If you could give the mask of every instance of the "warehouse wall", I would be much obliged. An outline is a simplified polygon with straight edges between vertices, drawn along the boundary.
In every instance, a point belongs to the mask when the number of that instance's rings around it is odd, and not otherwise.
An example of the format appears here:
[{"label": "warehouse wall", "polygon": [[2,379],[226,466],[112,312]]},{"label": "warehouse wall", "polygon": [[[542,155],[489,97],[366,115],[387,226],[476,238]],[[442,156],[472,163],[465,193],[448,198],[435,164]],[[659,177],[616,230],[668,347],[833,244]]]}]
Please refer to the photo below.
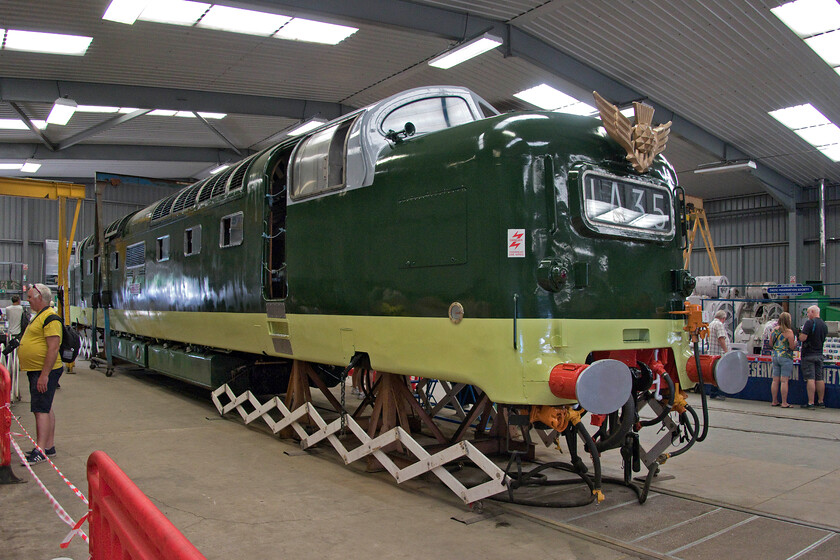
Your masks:
[{"label": "warehouse wall", "polygon": [[[0,262],[28,263],[27,282],[45,282],[44,266],[45,260],[44,239],[58,239],[58,219],[59,201],[0,196]],[[103,200],[103,223],[107,225],[125,215],[145,207],[171,193],[183,185],[138,184],[123,180],[116,185],[110,184],[105,189]],[[95,210],[93,180],[86,185],[86,196],[81,208],[75,238],[77,244],[94,232]],[[7,280],[20,281],[20,268],[0,263],[0,282]],[[68,232],[72,223],[76,202],[68,199],[66,214]]]},{"label": "warehouse wall", "polygon": [[[728,277],[731,285],[755,282],[787,283],[793,274],[799,283],[820,278],[818,189],[811,188],[804,191],[803,201],[797,204],[797,261],[795,270],[791,270],[789,255],[789,213],[768,194],[761,194],[703,201],[712,238],[722,274]],[[840,238],[840,187],[826,187],[826,235],[828,239],[826,253],[826,283],[840,282]],[[690,263],[690,271],[697,276],[712,275],[712,268],[702,239],[698,233]],[[829,287],[828,294],[834,297],[840,297],[839,287]]]}]

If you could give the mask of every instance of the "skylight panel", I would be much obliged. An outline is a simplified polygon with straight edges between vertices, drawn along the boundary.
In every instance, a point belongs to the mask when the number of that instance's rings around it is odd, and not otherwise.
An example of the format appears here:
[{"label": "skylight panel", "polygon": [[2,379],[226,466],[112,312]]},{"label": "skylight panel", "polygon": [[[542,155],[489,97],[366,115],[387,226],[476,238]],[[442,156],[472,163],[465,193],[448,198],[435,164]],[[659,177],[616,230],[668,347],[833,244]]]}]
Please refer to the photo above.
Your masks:
[{"label": "skylight panel", "polygon": [[836,145],[824,146],[817,149],[821,152],[834,162],[840,162],[840,144],[834,144]]},{"label": "skylight panel", "polygon": [[184,0],[152,0],[137,18],[141,20],[162,23],[191,26],[195,24],[208,9],[211,5],[209,4]]},{"label": "skylight panel", "polygon": [[142,110],[141,108],[125,107],[121,107],[118,112],[122,114],[127,114],[132,113],[136,111]]},{"label": "skylight panel", "polygon": [[289,22],[293,18],[286,16],[217,5],[214,5],[198,23],[197,26],[207,28],[240,33],[264,36],[271,36],[280,28]]},{"label": "skylight panel", "polygon": [[821,125],[830,123],[830,121],[809,103],[769,112],[770,115],[789,128],[796,130],[797,129]]},{"label": "skylight panel", "polygon": [[22,164],[20,168],[21,172],[28,173],[34,173],[38,171],[42,165],[41,164],[28,161]]},{"label": "skylight panel", "polygon": [[118,107],[103,106],[87,105],[78,105],[76,108],[76,112],[101,113],[116,113],[121,109]]},{"label": "skylight panel", "polygon": [[79,56],[84,55],[92,41],[92,37],[36,32],[16,30],[9,29],[6,35],[5,49],[12,50],[42,53],[72,55]]},{"label": "skylight panel", "polygon": [[20,170],[22,166],[22,164],[18,163],[0,163],[0,170]]},{"label": "skylight panel", "polygon": [[[0,119],[0,129],[11,130],[29,130],[28,126],[21,120],[17,119]],[[47,127],[47,124],[45,120],[30,120],[38,129],[43,129]]]},{"label": "skylight panel", "polygon": [[815,146],[823,146],[833,144],[840,144],[840,128],[833,124],[823,125],[795,130],[795,132],[807,142]]},{"label": "skylight panel", "polygon": [[201,112],[198,112],[198,115],[206,119],[222,119],[226,117],[228,115],[225,113]]},{"label": "skylight panel", "polygon": [[514,94],[514,96],[531,104],[546,110],[553,110],[558,108],[572,105],[580,101],[546,84],[541,84],[534,87]]},{"label": "skylight panel", "polygon": [[831,66],[840,66],[840,29],[805,39],[805,43],[810,47]]},{"label": "skylight panel", "polygon": [[177,117],[188,118],[195,118],[195,114],[191,111],[177,111],[173,116]]},{"label": "skylight panel", "polygon": [[170,117],[175,115],[178,111],[172,110],[166,110],[158,109],[150,112],[148,115],[153,116],[161,116]]},{"label": "skylight panel", "polygon": [[795,33],[802,38],[808,37],[840,28],[840,4],[835,0],[797,0],[772,9],[773,13]]},{"label": "skylight panel", "polygon": [[274,35],[276,38],[333,45],[337,44],[358,31],[358,28],[326,23],[299,18],[294,18]]},{"label": "skylight panel", "polygon": [[138,17],[146,7],[146,2],[135,0],[113,0],[107,9],[102,19],[132,25]]},{"label": "skylight panel", "polygon": [[566,106],[555,109],[556,112],[585,116],[590,116],[599,113],[597,109],[583,102],[577,102]]}]

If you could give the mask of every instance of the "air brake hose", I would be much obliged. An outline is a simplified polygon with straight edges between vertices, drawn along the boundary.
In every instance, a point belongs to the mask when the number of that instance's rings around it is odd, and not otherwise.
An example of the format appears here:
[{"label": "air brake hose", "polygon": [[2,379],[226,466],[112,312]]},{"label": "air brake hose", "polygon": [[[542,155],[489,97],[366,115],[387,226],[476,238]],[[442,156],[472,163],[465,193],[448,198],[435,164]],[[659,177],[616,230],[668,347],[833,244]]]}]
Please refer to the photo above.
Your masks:
[{"label": "air brake hose", "polygon": [[[685,453],[697,440],[697,435],[699,428],[699,419],[696,413],[692,407],[686,405],[685,412],[680,414],[680,423],[686,426],[690,438],[687,444],[681,448],[669,454],[669,457],[674,457]],[[691,418],[693,422],[693,430],[692,427],[692,423],[688,420]]]},{"label": "air brake hose", "polygon": [[660,422],[670,413],[674,403],[676,389],[673,381],[668,373],[664,373],[660,376],[666,380],[669,390],[669,395],[667,405],[663,407],[663,409],[656,418],[640,422],[640,425],[644,427],[656,425]]},{"label": "air brake hose", "polygon": [[[596,497],[598,502],[603,501],[603,494],[601,490],[602,482],[602,478],[600,457],[600,453],[596,445],[588,431],[584,427],[582,422],[577,422],[574,427],[590,452],[594,470],[594,476],[592,494]],[[629,414],[632,417],[634,413]],[[633,401],[632,396],[630,401]]]},{"label": "air brake hose", "polygon": [[606,439],[600,440],[596,443],[596,447],[599,452],[603,452],[621,446],[625,437],[632,429],[635,422],[636,410],[635,398],[632,394],[622,407],[620,418],[621,422],[617,431],[609,435]]},{"label": "air brake hose", "polygon": [[699,442],[705,441],[708,431],[709,421],[707,395],[706,395],[702,370],[700,359],[699,344],[697,340],[693,340],[694,357],[701,390],[701,396],[703,420],[703,426],[702,433],[695,439]]}]

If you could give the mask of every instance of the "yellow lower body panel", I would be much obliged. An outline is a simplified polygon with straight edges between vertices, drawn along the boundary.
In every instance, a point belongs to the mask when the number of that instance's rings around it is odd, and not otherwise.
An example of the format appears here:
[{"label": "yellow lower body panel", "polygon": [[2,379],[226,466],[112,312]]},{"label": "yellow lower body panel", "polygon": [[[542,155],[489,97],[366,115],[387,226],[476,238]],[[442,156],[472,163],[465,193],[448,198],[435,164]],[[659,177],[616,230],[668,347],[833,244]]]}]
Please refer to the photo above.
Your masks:
[{"label": "yellow lower body panel", "polygon": [[[455,325],[447,318],[430,318],[291,314],[282,319],[269,318],[266,314],[197,312],[155,312],[110,310],[111,329],[146,337],[256,354],[264,354],[345,366],[356,352],[368,353],[374,370],[471,384],[481,387],[495,403],[556,405],[566,402],[550,393],[548,381],[552,368],[560,363],[584,363],[589,353],[595,351],[661,348],[671,348],[676,358],[682,387],[693,385],[685,376],[685,364],[691,350],[681,320],[624,320],[520,319],[515,322],[511,319],[466,319]],[[73,308],[73,319],[89,326],[93,315],[90,309]],[[104,324],[100,309],[96,325]]]}]

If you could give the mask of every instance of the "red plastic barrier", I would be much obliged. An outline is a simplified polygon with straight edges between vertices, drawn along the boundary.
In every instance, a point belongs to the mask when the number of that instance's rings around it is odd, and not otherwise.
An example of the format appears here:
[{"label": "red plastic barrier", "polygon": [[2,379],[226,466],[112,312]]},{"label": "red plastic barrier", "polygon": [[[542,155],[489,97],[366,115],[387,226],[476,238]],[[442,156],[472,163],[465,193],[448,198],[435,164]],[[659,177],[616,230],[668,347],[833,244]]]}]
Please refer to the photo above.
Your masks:
[{"label": "red plastic barrier", "polygon": [[108,455],[101,451],[96,451],[90,455],[87,464],[87,474],[89,486],[88,496],[91,511],[89,519],[90,555],[93,560],[207,560],[139,489]]},{"label": "red plastic barrier", "polygon": [[9,406],[11,401],[11,378],[7,369],[0,364],[0,408],[0,439],[0,467],[11,465],[11,445],[10,441],[11,413]]}]

